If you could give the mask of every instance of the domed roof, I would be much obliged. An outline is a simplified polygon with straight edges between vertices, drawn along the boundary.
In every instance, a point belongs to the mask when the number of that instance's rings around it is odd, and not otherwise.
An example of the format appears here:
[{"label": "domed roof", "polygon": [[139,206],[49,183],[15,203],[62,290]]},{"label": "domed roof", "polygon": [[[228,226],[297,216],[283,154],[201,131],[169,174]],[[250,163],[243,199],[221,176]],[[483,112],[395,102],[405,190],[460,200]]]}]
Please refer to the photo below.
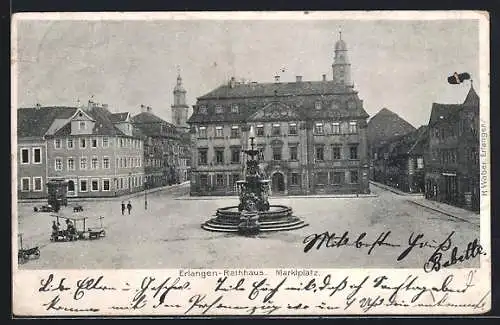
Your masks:
[{"label": "domed roof", "polygon": [[182,79],[180,75],[177,78],[177,83],[175,87],[174,88],[174,92],[186,92],[186,91],[182,85]]},{"label": "domed roof", "polygon": [[335,44],[335,50],[347,50],[347,47],[345,42],[341,39],[339,39]]}]

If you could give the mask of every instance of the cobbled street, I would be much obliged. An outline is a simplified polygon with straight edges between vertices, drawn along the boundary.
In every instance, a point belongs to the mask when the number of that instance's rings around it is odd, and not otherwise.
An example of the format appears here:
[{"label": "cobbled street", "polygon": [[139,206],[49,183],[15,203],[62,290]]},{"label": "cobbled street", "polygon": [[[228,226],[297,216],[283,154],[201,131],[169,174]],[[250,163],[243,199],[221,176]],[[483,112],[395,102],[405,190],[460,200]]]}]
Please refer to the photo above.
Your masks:
[{"label": "cobbled street", "polygon": [[[73,213],[72,206],[76,203],[71,203],[60,212],[62,216],[82,215],[88,217],[87,228],[99,226],[98,216],[104,216],[103,222],[107,232],[106,237],[96,240],[82,240],[71,242],[50,242],[51,226],[53,218],[51,213],[33,212],[33,207],[42,203],[18,203],[18,231],[23,234],[23,248],[41,246],[41,257],[20,265],[20,269],[125,269],[168,268],[277,268],[281,267],[322,268],[421,268],[435,250],[429,247],[415,248],[400,262],[395,260],[408,245],[410,234],[424,234],[421,242],[427,241],[432,244],[441,243],[453,230],[452,244],[463,251],[468,243],[479,237],[479,228],[476,224],[454,218],[410,202],[409,198],[371,185],[373,197],[319,198],[274,197],[270,199],[270,204],[283,204],[293,207],[294,214],[304,219],[310,225],[302,229],[272,233],[263,233],[255,237],[245,237],[237,235],[204,231],[200,226],[220,207],[237,205],[237,197],[217,198],[190,198],[188,184],[148,194],[148,209],[144,210],[144,195],[131,198],[133,206],[131,214],[121,215],[120,198],[105,201],[83,202],[84,212]],[[357,248],[351,246],[314,248],[304,254],[304,238],[309,235],[326,231],[341,236],[346,230],[351,241],[355,241],[361,233],[366,232],[363,242],[372,243],[384,232],[391,231],[385,241],[402,247],[375,246],[368,256],[369,247]],[[477,266],[478,258],[467,261],[459,266]]]}]

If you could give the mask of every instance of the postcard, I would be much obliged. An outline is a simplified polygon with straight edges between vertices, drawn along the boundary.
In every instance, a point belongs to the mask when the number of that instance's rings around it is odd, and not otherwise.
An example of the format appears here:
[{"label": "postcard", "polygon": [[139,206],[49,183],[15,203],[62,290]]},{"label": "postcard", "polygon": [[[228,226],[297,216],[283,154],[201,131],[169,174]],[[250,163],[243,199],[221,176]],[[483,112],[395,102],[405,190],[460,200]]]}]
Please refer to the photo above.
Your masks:
[{"label": "postcard", "polygon": [[226,315],[304,316],[355,315],[484,314],[491,309],[489,54],[489,14],[481,11],[411,11],[309,12],[168,12],[16,13],[12,21],[12,206],[13,316],[216,316]]}]

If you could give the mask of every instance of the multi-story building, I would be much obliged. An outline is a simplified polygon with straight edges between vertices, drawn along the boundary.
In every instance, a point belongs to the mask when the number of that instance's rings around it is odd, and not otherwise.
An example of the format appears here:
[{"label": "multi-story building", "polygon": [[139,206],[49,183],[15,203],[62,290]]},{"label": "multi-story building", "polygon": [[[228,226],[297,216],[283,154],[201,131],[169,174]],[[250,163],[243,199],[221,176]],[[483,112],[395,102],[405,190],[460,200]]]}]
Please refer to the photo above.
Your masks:
[{"label": "multi-story building", "polygon": [[387,151],[389,148],[388,144],[395,141],[403,136],[416,130],[413,126],[397,114],[386,108],[383,108],[369,120],[367,130],[369,142],[369,150],[371,159],[370,170],[370,179],[379,182],[385,183],[389,180],[385,180],[386,170],[385,159],[387,159],[388,152]]},{"label": "multi-story building", "polygon": [[[25,123],[19,130],[25,140],[28,134],[23,130],[30,125],[36,129],[33,133],[44,145],[41,153],[45,168],[42,180],[42,185],[52,179],[61,179],[68,182],[68,197],[91,197],[114,196],[142,190],[143,174],[143,144],[139,131],[132,126],[129,113],[112,113],[108,110],[106,105],[100,106],[90,101],[87,107],[47,107],[23,108],[18,110],[18,118]],[[33,172],[40,172],[39,167],[31,168],[24,168],[20,162],[18,165],[21,193],[23,189],[23,179],[29,175],[27,169]],[[23,160],[25,155],[23,147],[19,141],[20,155]],[[38,161],[38,153],[34,152],[30,161]],[[32,187],[38,189],[38,180],[33,180]],[[47,193],[43,188],[40,197],[46,197]],[[31,118],[31,122],[25,121]]]},{"label": "multi-story building", "polygon": [[152,107],[141,105],[142,112],[133,117],[133,123],[144,135],[144,166],[148,189],[149,188],[168,185],[178,182],[180,162],[179,159],[179,147],[180,137],[175,126],[157,116],[152,111]]},{"label": "multi-story building", "polygon": [[178,168],[179,182],[184,182],[190,180],[191,154],[191,148],[192,146],[191,141],[190,128],[187,122],[188,120],[188,113],[189,107],[186,101],[186,91],[182,83],[182,79],[179,73],[173,93],[174,97],[174,103],[172,106],[172,114],[173,122],[176,128],[179,139],[178,158]]},{"label": "multi-story building", "polygon": [[37,105],[34,107],[17,109],[17,181],[18,187],[17,191],[19,199],[34,198],[43,198],[47,197],[47,191],[46,184],[48,180],[47,159],[48,161],[47,147],[47,143],[44,137],[45,134],[56,118],[63,119],[67,119],[75,113],[76,109],[68,107],[43,107]]},{"label": "multi-story building", "polygon": [[425,193],[427,198],[474,210],[479,210],[479,98],[472,85],[463,104],[443,104],[433,103],[429,124],[429,148],[426,159],[425,186]]},{"label": "multi-story building", "polygon": [[424,157],[425,153],[428,149],[428,143],[427,126],[422,126],[417,130],[390,140],[383,145],[376,147],[378,151],[374,151],[374,155],[378,159],[372,162],[375,167],[374,171],[374,179],[405,192],[416,193],[424,193]]},{"label": "multi-story building", "polygon": [[303,81],[301,76],[297,76],[295,82],[281,82],[276,75],[274,83],[238,83],[233,77],[229,82],[198,98],[193,113],[188,122],[192,128],[193,144],[191,178],[191,195],[226,195],[235,193],[235,182],[242,178],[243,162],[241,150],[247,148],[249,127],[254,125],[256,136],[256,145],[261,150],[264,161],[261,167],[271,181],[273,193],[293,194],[326,193],[369,193],[368,170],[369,165],[366,128],[368,115],[352,83],[346,43],[340,38],[335,44],[332,80],[327,80],[326,75],[319,81]]}]

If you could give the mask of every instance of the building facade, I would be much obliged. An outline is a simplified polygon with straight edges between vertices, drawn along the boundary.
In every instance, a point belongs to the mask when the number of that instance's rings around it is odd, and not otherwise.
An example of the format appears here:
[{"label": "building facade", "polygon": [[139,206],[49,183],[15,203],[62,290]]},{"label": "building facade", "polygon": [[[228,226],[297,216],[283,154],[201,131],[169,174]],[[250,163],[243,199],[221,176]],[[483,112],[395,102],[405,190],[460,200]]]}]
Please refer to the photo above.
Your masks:
[{"label": "building facade", "polygon": [[335,45],[333,69],[333,79],[328,81],[325,74],[321,81],[303,81],[301,76],[297,76],[295,82],[281,82],[277,76],[274,83],[238,83],[233,77],[229,82],[198,98],[193,113],[188,122],[191,127],[193,148],[191,166],[191,195],[225,195],[234,194],[236,181],[241,179],[244,166],[242,152],[248,145],[248,131],[253,125],[256,135],[256,145],[262,152],[263,162],[261,167],[271,181],[273,194],[356,193],[369,193],[368,171],[369,165],[366,127],[368,115],[365,111],[351,80],[346,43],[340,38]]},{"label": "building facade", "polygon": [[423,126],[418,129],[403,136],[395,138],[381,146],[377,146],[374,155],[377,159],[373,160],[373,172],[374,180],[393,187],[405,192],[414,193],[424,193],[425,188],[424,183],[425,166],[424,157],[428,149],[428,135],[427,126]]},{"label": "building facade", "polygon": [[178,182],[185,182],[190,180],[191,156],[191,151],[192,145],[191,141],[190,128],[187,122],[188,120],[188,115],[189,107],[186,100],[186,91],[183,85],[180,73],[177,78],[177,81],[173,91],[174,100],[174,104],[171,106],[173,123],[175,125],[177,134],[179,139],[179,143],[178,152],[176,152],[176,159],[178,159]]},{"label": "building facade", "polygon": [[478,211],[479,209],[479,98],[472,85],[463,105],[433,103],[429,125],[429,148],[426,159],[425,183],[425,192],[426,198]]},{"label": "building facade", "polygon": [[[47,107],[34,109],[35,115],[41,123],[36,126],[38,133],[42,134],[43,141],[42,160],[46,162],[34,168],[30,168],[28,173],[22,163],[18,164],[20,187],[22,193],[24,179],[31,173],[39,173],[41,168],[45,168],[42,181],[42,186],[50,180],[64,180],[68,182],[68,197],[101,197],[122,195],[142,190],[143,173],[143,143],[139,131],[134,128],[129,121],[129,113],[110,113],[106,106],[100,106],[90,101],[87,107]],[[28,118],[33,109],[27,108],[18,110],[18,115],[22,119]],[[26,158],[24,141],[18,141],[20,154],[22,159]],[[46,188],[42,188],[39,197],[47,197]],[[30,161],[38,160],[36,151]],[[38,189],[38,183],[33,180],[32,187]]]}]

